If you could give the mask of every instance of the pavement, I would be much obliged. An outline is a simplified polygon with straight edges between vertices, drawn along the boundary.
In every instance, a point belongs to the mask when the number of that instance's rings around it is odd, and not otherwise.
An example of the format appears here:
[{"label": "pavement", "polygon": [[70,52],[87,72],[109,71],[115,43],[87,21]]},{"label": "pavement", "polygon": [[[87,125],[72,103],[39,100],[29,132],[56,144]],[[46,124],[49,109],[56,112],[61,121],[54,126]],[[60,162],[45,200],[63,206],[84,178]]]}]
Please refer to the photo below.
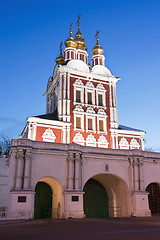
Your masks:
[{"label": "pavement", "polygon": [[154,217],[150,217],[140,218],[136,217],[128,218],[120,218],[92,219],[63,219],[55,220],[49,219],[41,220],[43,219],[35,220],[4,220],[0,221],[0,240],[64,240],[82,240],[121,240],[160,240],[160,216],[156,216]]}]

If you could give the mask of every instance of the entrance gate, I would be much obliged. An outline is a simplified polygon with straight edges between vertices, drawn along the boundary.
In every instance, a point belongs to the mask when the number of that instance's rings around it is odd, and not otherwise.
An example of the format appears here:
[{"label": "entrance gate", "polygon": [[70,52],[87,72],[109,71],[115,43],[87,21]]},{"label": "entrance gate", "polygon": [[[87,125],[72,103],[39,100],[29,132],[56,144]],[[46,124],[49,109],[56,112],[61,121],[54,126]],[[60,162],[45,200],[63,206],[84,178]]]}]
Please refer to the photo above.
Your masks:
[{"label": "entrance gate", "polygon": [[151,210],[151,214],[160,214],[160,186],[156,183],[152,183],[148,185],[146,189],[147,192],[149,192],[148,198],[149,204],[149,209]]},{"label": "entrance gate", "polygon": [[38,182],[35,189],[35,199],[34,214],[34,218],[37,219],[52,218],[52,190],[49,185],[43,182]]},{"label": "entrance gate", "polygon": [[85,185],[83,191],[84,189],[85,194],[84,195],[84,213],[86,216],[87,217],[98,217],[96,218],[108,217],[109,213],[108,212],[108,196],[106,191],[102,184],[101,184],[97,181],[93,179],[89,179]]}]

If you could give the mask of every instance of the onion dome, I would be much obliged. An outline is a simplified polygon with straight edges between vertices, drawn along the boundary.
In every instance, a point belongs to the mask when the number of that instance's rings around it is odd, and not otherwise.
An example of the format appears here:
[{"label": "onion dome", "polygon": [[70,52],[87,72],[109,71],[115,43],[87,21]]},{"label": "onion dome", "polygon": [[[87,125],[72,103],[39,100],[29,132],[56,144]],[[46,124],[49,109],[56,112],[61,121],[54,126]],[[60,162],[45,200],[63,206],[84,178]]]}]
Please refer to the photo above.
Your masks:
[{"label": "onion dome", "polygon": [[63,64],[64,60],[64,57],[62,53],[62,43],[61,41],[60,48],[60,54],[59,55],[56,59],[56,63],[59,64]]},{"label": "onion dome", "polygon": [[98,41],[99,40],[98,35],[100,31],[97,30],[97,32],[95,36],[97,41],[96,45],[95,46],[92,51],[93,55],[97,55],[98,54],[102,55],[104,51],[102,47],[100,45]]},{"label": "onion dome", "polygon": [[73,24],[70,24],[70,35],[66,41],[65,42],[65,46],[68,47],[72,47],[76,48],[77,44],[72,35],[72,28]]},{"label": "onion dome", "polygon": [[78,31],[75,35],[75,40],[77,44],[77,47],[75,48],[85,50],[86,46],[86,43],[84,39],[83,40],[83,36],[81,32],[80,31],[80,26],[79,21],[81,16],[79,14],[77,22],[78,26]]}]

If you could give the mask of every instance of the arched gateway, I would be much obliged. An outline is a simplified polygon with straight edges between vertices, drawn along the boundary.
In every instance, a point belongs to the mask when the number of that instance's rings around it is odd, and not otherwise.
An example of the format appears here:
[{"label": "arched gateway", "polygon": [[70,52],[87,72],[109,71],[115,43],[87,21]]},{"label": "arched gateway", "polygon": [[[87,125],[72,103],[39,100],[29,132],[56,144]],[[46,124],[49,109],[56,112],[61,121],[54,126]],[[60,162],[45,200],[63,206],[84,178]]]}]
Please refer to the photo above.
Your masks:
[{"label": "arched gateway", "polygon": [[83,202],[84,213],[86,217],[115,217],[128,216],[129,214],[129,200],[128,187],[126,183],[119,177],[115,175],[111,174],[98,174],[89,179],[85,184],[83,189],[84,193]]},{"label": "arched gateway", "polygon": [[43,177],[36,185],[35,190],[34,209],[34,218],[38,219],[41,218],[41,219],[46,218],[58,218],[62,217],[62,210],[63,212],[62,205],[62,188],[60,184],[56,179],[49,177]]},{"label": "arched gateway", "polygon": [[155,183],[152,183],[148,185],[146,189],[147,192],[149,192],[148,198],[149,206],[150,211],[151,209],[151,214],[160,214],[160,188],[159,184]]}]

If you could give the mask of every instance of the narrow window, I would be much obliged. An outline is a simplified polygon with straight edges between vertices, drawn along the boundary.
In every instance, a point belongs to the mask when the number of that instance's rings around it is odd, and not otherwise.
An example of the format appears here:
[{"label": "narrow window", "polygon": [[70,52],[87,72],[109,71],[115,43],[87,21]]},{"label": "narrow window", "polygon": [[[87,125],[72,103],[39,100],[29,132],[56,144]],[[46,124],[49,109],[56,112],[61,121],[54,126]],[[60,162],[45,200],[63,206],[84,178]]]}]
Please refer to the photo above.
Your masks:
[{"label": "narrow window", "polygon": [[93,120],[92,119],[88,119],[88,130],[93,130]]},{"label": "narrow window", "polygon": [[102,65],[102,59],[100,59],[100,65]]},{"label": "narrow window", "polygon": [[88,104],[92,104],[92,93],[90,92],[88,92]]},{"label": "narrow window", "polygon": [[104,131],[104,124],[103,120],[99,120],[99,129],[100,131]]},{"label": "narrow window", "polygon": [[79,103],[81,102],[81,91],[80,90],[76,90],[76,102],[80,102]]},{"label": "narrow window", "polygon": [[71,52],[71,58],[74,59],[74,54],[75,53]]},{"label": "narrow window", "polygon": [[69,59],[69,52],[67,52],[67,59]]},{"label": "narrow window", "polygon": [[98,94],[98,104],[99,106],[103,106],[103,101],[102,94]]},{"label": "narrow window", "polygon": [[95,65],[98,65],[98,59],[95,59]]},{"label": "narrow window", "polygon": [[80,60],[83,60],[84,62],[84,57],[81,53],[80,55]]},{"label": "narrow window", "polygon": [[81,129],[81,117],[76,117],[76,128]]}]

